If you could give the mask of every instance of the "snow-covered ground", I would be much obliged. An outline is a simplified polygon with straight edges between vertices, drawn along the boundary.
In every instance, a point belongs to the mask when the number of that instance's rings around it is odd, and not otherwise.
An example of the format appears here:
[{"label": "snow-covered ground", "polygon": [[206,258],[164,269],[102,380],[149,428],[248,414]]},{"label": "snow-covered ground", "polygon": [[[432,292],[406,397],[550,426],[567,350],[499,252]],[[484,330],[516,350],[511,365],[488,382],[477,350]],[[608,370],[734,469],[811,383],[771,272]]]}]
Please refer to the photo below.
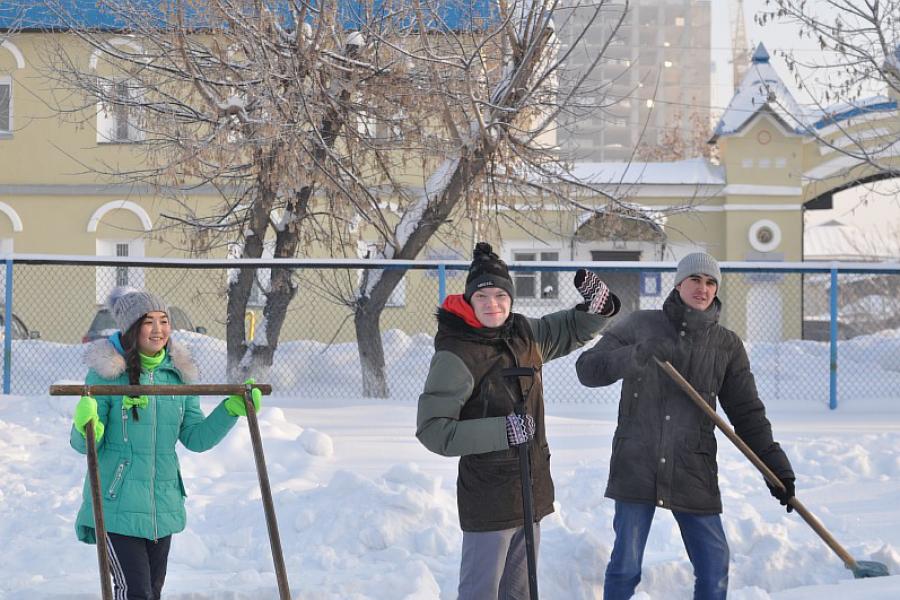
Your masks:
[{"label": "snow-covered ground", "polygon": [[[397,400],[373,401],[351,396],[315,401],[284,393],[266,398],[260,421],[289,580],[294,597],[309,599],[455,599],[460,547],[454,487],[456,460],[430,454],[414,439],[416,391],[404,389]],[[0,397],[0,599],[99,598],[95,548],[76,541],[72,524],[80,501],[85,459],[67,446],[74,399],[37,395]],[[884,562],[892,574],[900,574],[900,402],[897,397],[869,398],[843,393],[839,410],[830,411],[821,392],[818,401],[799,398],[766,403],[778,440],[783,444],[798,474],[798,496],[856,559]],[[243,422],[218,447],[204,454],[180,453],[188,494],[188,529],[174,537],[164,597],[178,600],[277,598],[276,586],[249,435]],[[839,597],[845,600],[900,599],[900,575],[859,581],[796,514],[787,515],[770,495],[756,470],[720,435],[719,461],[725,525],[732,551],[730,598],[741,600],[802,600]],[[597,403],[550,402],[547,408],[553,472],[557,490],[556,513],[543,520],[538,579],[543,599],[600,599],[604,567],[611,548],[612,501],[603,497],[616,414],[615,389],[597,391]],[[650,537],[638,600],[691,598],[692,574],[674,521],[668,511],[659,511]],[[766,370],[772,354],[796,356],[797,371],[804,369],[804,358],[828,352],[820,343],[795,342],[752,348],[751,357],[764,391],[768,386]],[[408,344],[408,362],[391,368],[424,373],[431,351],[429,338],[390,332],[394,343]],[[548,365],[545,386],[574,377],[573,356]],[[900,378],[900,360],[865,361],[871,377]],[[358,376],[350,346],[341,368],[332,370],[335,385]],[[884,345],[882,356],[896,355],[897,336],[866,340],[867,346]],[[53,360],[17,366],[18,372],[53,372]],[[200,337],[189,340],[197,353],[212,351]],[[81,350],[77,347],[57,346],[61,357]],[[295,376],[282,390],[302,386],[303,378]],[[202,404],[209,411],[218,399],[208,398]],[[272,374],[277,388],[287,374]]]}]

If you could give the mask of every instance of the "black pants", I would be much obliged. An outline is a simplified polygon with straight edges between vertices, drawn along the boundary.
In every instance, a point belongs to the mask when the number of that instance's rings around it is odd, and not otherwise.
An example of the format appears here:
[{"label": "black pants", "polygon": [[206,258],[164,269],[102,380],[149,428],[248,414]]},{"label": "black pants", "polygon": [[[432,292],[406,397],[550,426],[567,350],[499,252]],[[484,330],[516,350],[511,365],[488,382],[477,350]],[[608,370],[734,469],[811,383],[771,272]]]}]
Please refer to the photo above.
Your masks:
[{"label": "black pants", "polygon": [[156,541],[112,533],[108,533],[110,564],[114,587],[113,596],[116,600],[159,600],[167,571],[167,563],[171,540],[171,535]]}]

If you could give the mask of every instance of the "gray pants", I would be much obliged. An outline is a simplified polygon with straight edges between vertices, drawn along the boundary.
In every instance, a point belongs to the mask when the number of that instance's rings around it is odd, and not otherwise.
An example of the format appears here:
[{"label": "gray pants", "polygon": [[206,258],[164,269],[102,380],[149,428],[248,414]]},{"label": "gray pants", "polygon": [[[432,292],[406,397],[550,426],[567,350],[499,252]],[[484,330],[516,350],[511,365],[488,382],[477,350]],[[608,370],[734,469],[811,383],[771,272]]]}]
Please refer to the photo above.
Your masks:
[{"label": "gray pants", "polygon": [[[528,575],[524,527],[490,532],[463,532],[462,555],[458,593],[458,600],[486,600],[496,598],[500,600],[525,600],[529,599]],[[539,523],[534,523],[534,530],[536,562],[540,536]]]}]

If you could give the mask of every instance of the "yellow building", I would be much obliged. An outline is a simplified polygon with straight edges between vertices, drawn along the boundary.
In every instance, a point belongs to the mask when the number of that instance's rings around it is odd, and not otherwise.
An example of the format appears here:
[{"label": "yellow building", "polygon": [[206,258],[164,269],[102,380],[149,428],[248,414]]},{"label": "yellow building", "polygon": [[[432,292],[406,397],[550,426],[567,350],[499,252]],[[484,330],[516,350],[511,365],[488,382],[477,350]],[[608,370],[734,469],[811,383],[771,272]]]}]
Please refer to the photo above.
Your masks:
[{"label": "yellow building", "polygon": [[[704,249],[723,261],[802,261],[803,210],[827,205],[832,192],[880,176],[871,166],[835,150],[850,143],[848,134],[873,142],[900,133],[896,98],[879,98],[813,117],[802,114],[760,46],[744,79],[712,136],[720,151],[720,165],[699,158],[672,163],[587,163],[574,165],[573,174],[581,182],[613,195],[652,219],[636,221],[610,216],[604,196],[570,192],[579,198],[579,207],[544,204],[536,218],[516,223],[500,219],[495,244],[507,261],[673,261],[696,249]],[[173,207],[148,186],[120,186],[97,174],[102,171],[133,169],[141,164],[141,133],[129,126],[129,116],[98,106],[80,122],[64,121],[48,107],[66,95],[41,70],[41,55],[50,37],[66,34],[31,30],[0,38],[0,248],[4,253],[147,257],[185,257],[188,244],[176,230],[160,231],[163,214]],[[117,282],[163,290],[176,303],[208,315],[223,315],[227,274],[221,270],[198,272],[177,285],[144,278],[144,270],[117,270],[108,266],[66,282],[67,301],[54,308],[54,318],[84,322]],[[746,322],[774,316],[784,325],[771,335],[779,339],[798,336],[802,310],[797,277],[748,279],[750,284],[728,293],[728,324],[742,332]],[[383,330],[395,326],[412,332],[433,330],[431,298],[437,299],[437,279],[421,272],[410,272],[382,321]],[[315,334],[286,326],[288,338],[347,339],[353,327],[341,328],[349,309],[324,300],[316,301],[318,319],[334,325]],[[560,295],[547,294],[542,275],[520,274],[519,306],[543,306]],[[465,258],[474,240],[457,240],[455,250],[434,243],[421,259]],[[634,309],[641,305],[640,282],[634,277],[612,278]],[[218,200],[212,189],[199,188],[183,200],[197,208]],[[215,316],[202,322],[212,335],[223,337],[225,317]],[[46,305],[16,306],[22,315],[40,321]],[[429,308],[411,316],[406,298],[428,298]],[[108,42],[114,46],[135,43],[111,31]],[[288,320],[304,320],[308,310],[289,313]],[[69,333],[48,338],[71,342],[76,335]],[[770,298],[783,299],[773,314]],[[763,305],[767,315],[753,314]],[[39,281],[31,294],[41,294]],[[94,65],[92,55],[80,58]]]}]

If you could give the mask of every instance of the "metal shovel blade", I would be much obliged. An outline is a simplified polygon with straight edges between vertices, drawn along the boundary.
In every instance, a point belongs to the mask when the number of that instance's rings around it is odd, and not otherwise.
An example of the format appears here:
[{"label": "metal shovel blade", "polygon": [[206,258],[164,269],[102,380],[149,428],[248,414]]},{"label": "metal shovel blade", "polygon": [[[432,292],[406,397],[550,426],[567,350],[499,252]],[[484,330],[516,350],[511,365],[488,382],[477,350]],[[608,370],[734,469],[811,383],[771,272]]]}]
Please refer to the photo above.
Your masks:
[{"label": "metal shovel blade", "polygon": [[890,574],[885,564],[873,561],[855,561],[855,566],[849,566],[853,574],[856,579],[867,578],[889,576]]}]

